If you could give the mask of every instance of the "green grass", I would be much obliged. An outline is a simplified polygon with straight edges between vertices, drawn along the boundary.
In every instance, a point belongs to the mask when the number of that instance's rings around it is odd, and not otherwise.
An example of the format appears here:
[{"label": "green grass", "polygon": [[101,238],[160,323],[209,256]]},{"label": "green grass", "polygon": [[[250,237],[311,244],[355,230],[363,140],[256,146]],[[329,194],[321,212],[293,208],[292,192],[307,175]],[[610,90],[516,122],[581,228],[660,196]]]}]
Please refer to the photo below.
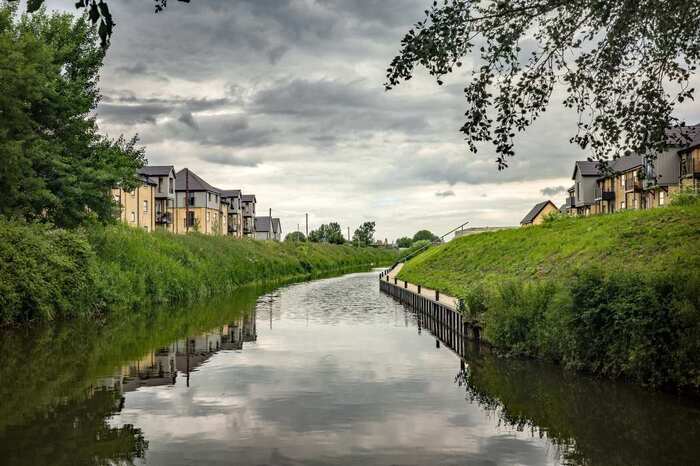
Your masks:
[{"label": "green grass", "polygon": [[584,218],[561,218],[541,226],[486,233],[459,238],[421,254],[403,267],[398,277],[464,299],[467,314],[484,326],[484,337],[503,352],[548,358],[575,368],[613,377],[623,377],[651,385],[700,386],[700,202],[689,202],[660,209],[622,212],[617,214]]},{"label": "green grass", "polygon": [[45,225],[0,221],[0,325],[21,321],[45,321],[77,317],[93,317],[110,313],[144,310],[155,305],[193,302],[228,293],[246,284],[309,276],[353,268],[390,264],[396,257],[396,251],[324,244],[287,242],[279,243],[206,236],[198,234],[174,235],[167,233],[150,233],[120,225],[70,231],[51,228]]}]

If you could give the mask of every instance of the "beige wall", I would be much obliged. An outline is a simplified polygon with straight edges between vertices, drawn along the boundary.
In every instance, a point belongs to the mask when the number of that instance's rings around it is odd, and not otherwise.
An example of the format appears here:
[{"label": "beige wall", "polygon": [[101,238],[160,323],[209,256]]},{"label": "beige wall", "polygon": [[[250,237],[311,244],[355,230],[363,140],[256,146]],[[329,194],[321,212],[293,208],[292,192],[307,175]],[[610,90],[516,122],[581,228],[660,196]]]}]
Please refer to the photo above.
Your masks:
[{"label": "beige wall", "polygon": [[155,190],[153,186],[147,184],[143,184],[129,193],[119,188],[114,188],[112,192],[114,199],[120,207],[119,216],[120,220],[130,226],[140,228],[150,232],[154,230],[155,226]]},{"label": "beige wall", "polygon": [[538,225],[542,223],[547,215],[558,212],[558,210],[555,206],[551,204],[547,204],[533,220],[530,225]]},{"label": "beige wall", "polygon": [[183,207],[180,207],[175,210],[174,222],[175,228],[175,232],[181,234],[197,231],[201,233],[212,235],[225,235],[227,231],[227,213],[226,209],[219,210],[217,209],[198,207],[192,207],[188,210],[194,213],[196,227],[190,227],[188,230],[185,224],[186,213],[187,209]]}]

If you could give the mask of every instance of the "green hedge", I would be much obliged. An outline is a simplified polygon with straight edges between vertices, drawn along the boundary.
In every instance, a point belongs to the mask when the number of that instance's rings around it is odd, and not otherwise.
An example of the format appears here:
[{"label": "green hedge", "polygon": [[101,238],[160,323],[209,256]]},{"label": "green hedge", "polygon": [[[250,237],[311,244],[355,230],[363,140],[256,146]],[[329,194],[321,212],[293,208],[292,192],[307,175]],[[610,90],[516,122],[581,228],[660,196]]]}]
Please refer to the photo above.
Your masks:
[{"label": "green hedge", "polygon": [[526,355],[554,360],[569,367],[611,377],[618,377],[653,386],[667,385],[700,388],[700,204],[693,202],[666,208],[586,218],[562,218],[541,226],[475,235],[457,239],[422,254],[404,266],[399,277],[464,299],[467,313],[483,325],[485,338],[502,353]]},{"label": "green hedge", "polygon": [[355,267],[392,263],[397,254],[390,250],[292,242],[279,243],[206,236],[198,234],[174,235],[167,233],[150,233],[120,225],[69,231],[51,228],[47,226],[0,220],[0,324],[24,321],[93,316],[109,312],[140,309],[159,304],[186,303],[229,292],[245,284],[325,273]]}]

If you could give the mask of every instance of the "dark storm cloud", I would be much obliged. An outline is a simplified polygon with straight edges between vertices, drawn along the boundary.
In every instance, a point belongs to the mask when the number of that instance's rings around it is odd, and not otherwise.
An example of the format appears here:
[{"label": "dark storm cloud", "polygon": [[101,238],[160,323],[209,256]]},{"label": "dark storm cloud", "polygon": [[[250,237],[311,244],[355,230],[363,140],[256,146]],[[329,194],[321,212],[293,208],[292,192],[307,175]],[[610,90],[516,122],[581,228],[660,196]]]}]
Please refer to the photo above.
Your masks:
[{"label": "dark storm cloud", "polygon": [[540,191],[542,195],[547,196],[554,196],[556,195],[565,193],[568,189],[565,187],[560,185],[560,186],[547,187],[543,189]]},{"label": "dark storm cloud", "polygon": [[228,154],[215,153],[211,154],[207,153],[199,157],[203,160],[212,163],[223,165],[239,167],[255,167],[259,165],[260,161],[259,159],[251,157],[247,157],[235,154],[226,155]]},{"label": "dark storm cloud", "polygon": [[447,191],[437,192],[436,191],[435,196],[440,198],[444,198],[448,197],[455,196],[455,195],[454,191],[450,190],[445,190]]}]

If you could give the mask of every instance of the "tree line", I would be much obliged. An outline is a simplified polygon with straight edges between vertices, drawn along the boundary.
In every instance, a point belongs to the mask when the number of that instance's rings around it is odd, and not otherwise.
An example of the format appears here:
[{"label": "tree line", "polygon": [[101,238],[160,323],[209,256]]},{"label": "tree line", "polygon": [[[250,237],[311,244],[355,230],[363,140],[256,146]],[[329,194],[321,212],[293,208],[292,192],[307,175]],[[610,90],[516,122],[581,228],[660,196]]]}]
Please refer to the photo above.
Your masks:
[{"label": "tree line", "polygon": [[331,222],[327,224],[322,224],[318,229],[310,231],[308,238],[302,233],[298,231],[292,232],[286,235],[285,241],[307,242],[306,241],[318,243],[343,244],[350,243],[356,246],[365,247],[373,244],[376,224],[375,222],[364,222],[355,230],[353,235],[352,240],[348,240],[343,236],[342,229],[339,223],[335,222]]}]

